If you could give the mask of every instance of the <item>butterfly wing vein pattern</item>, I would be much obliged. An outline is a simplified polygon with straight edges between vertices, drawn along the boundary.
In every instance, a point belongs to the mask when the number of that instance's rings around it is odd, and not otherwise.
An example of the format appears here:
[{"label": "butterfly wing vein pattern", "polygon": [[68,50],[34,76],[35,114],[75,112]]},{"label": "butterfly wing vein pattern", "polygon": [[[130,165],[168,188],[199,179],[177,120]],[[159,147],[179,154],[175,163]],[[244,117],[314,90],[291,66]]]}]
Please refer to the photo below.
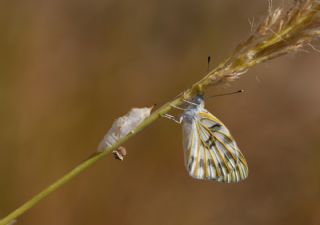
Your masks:
[{"label": "butterfly wing vein pattern", "polygon": [[194,178],[198,179],[217,180],[215,181],[230,183],[239,182],[248,177],[248,168],[247,163],[244,157],[230,133],[224,124],[214,116],[203,108],[200,111],[196,112],[192,120],[183,123],[185,161],[185,165],[190,175]]}]

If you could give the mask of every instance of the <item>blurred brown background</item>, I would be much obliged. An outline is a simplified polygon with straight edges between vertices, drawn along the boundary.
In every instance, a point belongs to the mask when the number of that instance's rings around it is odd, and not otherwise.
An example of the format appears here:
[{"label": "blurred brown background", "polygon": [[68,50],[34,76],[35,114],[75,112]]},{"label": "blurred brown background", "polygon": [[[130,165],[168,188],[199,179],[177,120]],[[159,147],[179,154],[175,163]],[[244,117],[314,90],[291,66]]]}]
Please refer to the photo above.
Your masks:
[{"label": "blurred brown background", "polygon": [[[141,107],[156,103],[160,105],[171,99],[203,76],[207,69],[207,56],[211,55],[214,61],[212,67],[228,56],[234,47],[250,33],[249,19],[255,18],[256,23],[267,11],[268,1],[245,0],[167,1],[156,0],[124,1],[109,0],[45,1],[23,1],[1,0],[0,5],[0,124],[0,218],[5,215],[68,171],[93,152],[114,119],[124,114],[132,107]],[[229,127],[248,161],[250,174],[247,180],[239,184],[223,184],[197,181],[190,178],[184,168],[181,135],[181,127],[170,121],[161,119],[125,144],[129,152],[125,161],[121,163],[108,156],[49,197],[20,218],[17,224],[75,225],[100,224],[147,225],[154,224],[169,225],[173,224],[196,225],[217,224],[221,225],[276,224],[320,224],[320,162],[320,103],[319,54],[307,48],[311,53],[303,52],[285,57],[257,66],[241,79],[230,86],[207,90],[209,95],[242,89],[247,90],[244,94],[208,99],[206,107]],[[287,4],[279,0],[276,5]]]}]

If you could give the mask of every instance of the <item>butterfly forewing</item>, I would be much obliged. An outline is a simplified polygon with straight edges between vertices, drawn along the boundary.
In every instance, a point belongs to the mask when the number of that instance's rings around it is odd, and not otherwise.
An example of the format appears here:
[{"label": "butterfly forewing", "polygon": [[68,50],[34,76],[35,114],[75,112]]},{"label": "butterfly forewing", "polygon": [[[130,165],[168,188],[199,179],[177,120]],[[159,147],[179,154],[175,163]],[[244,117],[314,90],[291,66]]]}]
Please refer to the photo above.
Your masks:
[{"label": "butterfly forewing", "polygon": [[245,179],[248,175],[248,169],[246,161],[229,131],[223,123],[205,109],[204,111],[199,112],[197,117],[190,123],[184,123],[183,130],[185,157],[185,164],[190,176],[199,179],[217,180],[217,181],[230,183],[234,182],[238,182]]}]

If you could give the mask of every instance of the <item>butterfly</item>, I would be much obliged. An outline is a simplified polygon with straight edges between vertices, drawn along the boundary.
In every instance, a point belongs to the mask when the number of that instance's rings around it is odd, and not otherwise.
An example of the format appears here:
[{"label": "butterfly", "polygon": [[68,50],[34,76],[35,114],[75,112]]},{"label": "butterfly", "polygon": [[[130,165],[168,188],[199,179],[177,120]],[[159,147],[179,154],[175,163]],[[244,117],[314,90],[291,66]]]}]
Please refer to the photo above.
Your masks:
[{"label": "butterfly", "polygon": [[[199,94],[190,101],[186,101],[189,105],[184,111],[178,122],[182,122],[183,132],[183,140],[184,158],[185,166],[190,176],[197,179],[210,180],[215,180],[219,182],[232,183],[240,182],[248,177],[248,166],[244,157],[231,134],[225,125],[220,120],[204,108],[204,96]],[[172,119],[172,116],[169,115],[166,117]]]}]

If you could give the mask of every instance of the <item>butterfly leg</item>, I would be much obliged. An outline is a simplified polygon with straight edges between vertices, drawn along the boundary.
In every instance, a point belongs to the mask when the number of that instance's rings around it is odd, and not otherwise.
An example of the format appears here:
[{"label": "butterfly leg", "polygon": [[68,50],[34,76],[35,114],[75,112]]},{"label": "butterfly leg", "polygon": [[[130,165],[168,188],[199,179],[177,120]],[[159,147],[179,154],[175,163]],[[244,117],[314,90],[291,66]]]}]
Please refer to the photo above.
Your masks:
[{"label": "butterfly leg", "polygon": [[183,118],[181,117],[178,119],[175,117],[171,115],[167,114],[163,114],[162,117],[172,120],[177,123],[180,124],[181,124]]},{"label": "butterfly leg", "polygon": [[172,104],[170,104],[171,107],[179,110],[185,111],[186,109],[176,106]]},{"label": "butterfly leg", "polygon": [[183,101],[189,104],[197,106],[199,105],[195,103],[187,100],[183,99]]}]

